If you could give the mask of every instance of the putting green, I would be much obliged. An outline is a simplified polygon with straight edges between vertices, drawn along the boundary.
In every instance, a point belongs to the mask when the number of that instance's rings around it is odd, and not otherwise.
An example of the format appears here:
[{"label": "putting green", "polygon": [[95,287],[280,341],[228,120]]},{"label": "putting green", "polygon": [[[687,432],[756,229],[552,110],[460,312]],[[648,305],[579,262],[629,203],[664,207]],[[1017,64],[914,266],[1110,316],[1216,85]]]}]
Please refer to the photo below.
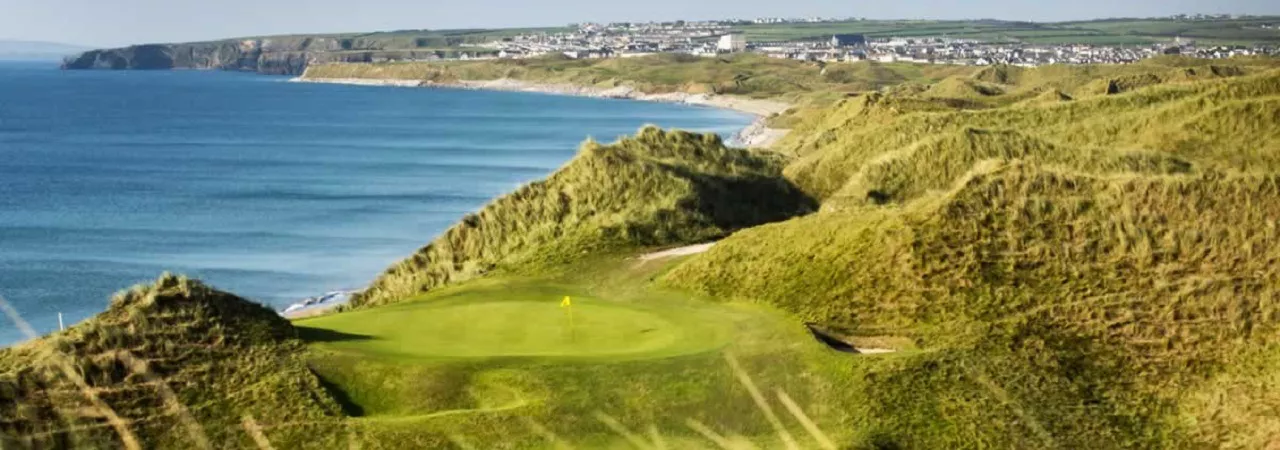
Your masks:
[{"label": "putting green", "polygon": [[725,322],[706,307],[670,303],[618,302],[583,296],[573,296],[572,306],[562,308],[557,290],[539,286],[534,288],[482,289],[464,291],[444,299],[414,302],[298,322],[306,338],[328,349],[400,358],[411,357],[441,358],[543,357],[595,358],[604,357],[628,359],[671,356],[711,350],[726,344],[729,334]]}]

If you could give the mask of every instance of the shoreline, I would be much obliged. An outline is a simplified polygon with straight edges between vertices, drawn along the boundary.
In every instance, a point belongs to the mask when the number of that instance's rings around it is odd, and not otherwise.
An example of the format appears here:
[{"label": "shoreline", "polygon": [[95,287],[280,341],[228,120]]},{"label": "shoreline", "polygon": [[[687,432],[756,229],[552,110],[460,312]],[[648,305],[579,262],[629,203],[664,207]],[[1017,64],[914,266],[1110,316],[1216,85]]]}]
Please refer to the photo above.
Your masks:
[{"label": "shoreline", "polygon": [[772,115],[786,111],[791,105],[782,102],[709,94],[670,93],[664,94],[647,94],[630,87],[622,86],[607,89],[564,84],[527,82],[508,78],[493,80],[465,80],[446,83],[418,80],[350,78],[307,78],[305,73],[301,76],[293,78],[289,82],[386,87],[424,88],[476,90],[535,93],[609,99],[616,99],[678,104],[729,110],[749,114],[757,118],[728,140],[730,144],[751,148],[770,148],[788,134],[789,130],[768,127],[768,120]]},{"label": "shoreline", "polygon": [[360,291],[356,290],[340,290],[331,292],[318,296],[305,299],[291,304],[284,309],[276,312],[282,317],[288,320],[298,320],[326,314],[349,303],[352,297]]}]

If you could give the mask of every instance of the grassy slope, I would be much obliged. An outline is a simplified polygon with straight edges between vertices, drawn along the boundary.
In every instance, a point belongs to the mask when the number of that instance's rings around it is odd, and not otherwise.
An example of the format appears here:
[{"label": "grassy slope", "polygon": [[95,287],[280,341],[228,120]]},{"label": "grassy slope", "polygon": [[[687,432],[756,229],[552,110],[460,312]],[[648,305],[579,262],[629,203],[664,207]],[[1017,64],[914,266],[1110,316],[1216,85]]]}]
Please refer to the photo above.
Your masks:
[{"label": "grassy slope", "polygon": [[[1274,174],[1280,116],[1280,76],[1263,61],[1189,71],[1179,59],[1134,67],[987,71],[940,89],[953,92],[970,81],[997,84],[1005,93],[978,104],[950,102],[919,88],[848,101],[838,112],[800,125],[790,150],[802,156],[785,171],[802,187],[824,200],[824,213],[740,232],[666,276],[665,283],[717,297],[760,300],[856,337],[907,336],[925,350],[905,365],[881,375],[887,382],[864,401],[894,413],[879,440],[911,449],[987,444],[1002,447],[1212,447],[1257,448],[1276,443],[1280,399],[1265,389],[1277,369],[1277,223],[1280,218],[1280,184]],[[1104,93],[1119,80],[1139,80],[1135,85]]]},{"label": "grassy slope", "polygon": [[775,160],[724,147],[718,136],[645,128],[637,136],[606,145],[588,142],[574,159],[544,181],[535,182],[497,200],[463,220],[413,256],[387,270],[354,303],[361,306],[394,302],[442,285],[474,278],[497,269],[549,265],[590,252],[603,252],[638,246],[657,246],[699,242],[721,237],[734,230],[782,219],[812,210],[813,202],[780,177],[780,164]]},{"label": "grassy slope", "polygon": [[[672,273],[666,282],[720,297],[758,299],[855,336],[907,336],[930,352],[916,362],[939,368],[932,373],[896,373],[894,377],[925,386],[939,400],[913,397],[908,385],[887,387],[871,399],[898,405],[905,412],[897,419],[913,421],[893,431],[893,439],[907,447],[955,446],[970,438],[946,428],[976,429],[981,439],[1005,447],[1022,447],[1041,440],[1068,448],[1221,446],[1233,441],[1243,448],[1257,448],[1273,439],[1277,417],[1266,412],[1280,405],[1277,398],[1256,387],[1277,369],[1274,347],[1280,312],[1275,301],[1279,252],[1275,224],[1280,214],[1280,180],[1273,176],[1136,177],[1104,178],[1060,174],[1020,163],[971,173],[953,193],[900,208],[824,213],[741,233]],[[1022,416],[1013,430],[984,428],[1007,414]],[[977,405],[992,400],[1004,405],[991,411]],[[1233,393],[1231,402],[1216,403],[1214,395]]]},{"label": "grassy slope", "polygon": [[56,335],[0,351],[0,446],[7,448],[118,448],[125,442],[108,417],[114,414],[145,448],[195,448],[201,440],[221,446],[250,446],[254,444],[240,422],[247,416],[293,426],[271,431],[277,445],[291,446],[312,440],[341,414],[338,406],[309,371],[303,357],[304,349],[291,326],[273,311],[190,280],[166,275],[151,286],[141,286],[117,296],[105,313]]},{"label": "grassy slope", "polygon": [[[1072,67],[1054,66],[1036,69],[992,68],[965,78],[953,78],[924,89],[899,88],[897,93],[868,95],[843,101],[834,112],[799,125],[778,150],[800,156],[785,172],[809,193],[823,200],[826,208],[857,206],[871,202],[904,202],[931,190],[946,189],[975,162],[991,158],[1023,158],[1095,173],[1129,172],[1174,173],[1195,169],[1273,170],[1276,166],[1274,114],[1280,89],[1273,60],[1240,60],[1186,67],[1187,59],[1168,59],[1132,66]],[[1199,83],[1194,81],[1232,78],[1253,73],[1240,80]]]}]

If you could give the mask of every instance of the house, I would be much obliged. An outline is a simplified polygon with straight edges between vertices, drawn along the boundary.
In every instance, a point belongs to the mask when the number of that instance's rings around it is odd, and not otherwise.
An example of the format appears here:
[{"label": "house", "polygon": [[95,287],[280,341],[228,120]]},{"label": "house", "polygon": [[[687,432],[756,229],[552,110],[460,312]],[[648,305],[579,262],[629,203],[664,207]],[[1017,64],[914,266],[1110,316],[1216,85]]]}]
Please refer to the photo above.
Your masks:
[{"label": "house", "polygon": [[746,50],[747,44],[744,34],[738,33],[729,33],[721,36],[717,45],[717,50],[724,52],[742,52]]},{"label": "house", "polygon": [[837,48],[844,47],[848,47],[865,46],[867,43],[866,37],[861,34],[837,34],[832,37],[830,43],[831,47]]},{"label": "house", "polygon": [[871,58],[872,60],[883,63],[890,63],[898,61],[898,56],[893,53],[884,53],[875,55]]}]

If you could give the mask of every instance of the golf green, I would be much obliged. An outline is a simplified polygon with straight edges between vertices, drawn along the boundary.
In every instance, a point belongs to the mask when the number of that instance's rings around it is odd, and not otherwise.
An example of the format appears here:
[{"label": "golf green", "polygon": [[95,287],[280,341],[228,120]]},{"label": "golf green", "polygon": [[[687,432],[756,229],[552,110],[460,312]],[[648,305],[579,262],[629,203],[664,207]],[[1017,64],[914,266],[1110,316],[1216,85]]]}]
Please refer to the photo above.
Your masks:
[{"label": "golf green", "polygon": [[727,343],[729,332],[717,317],[705,317],[714,311],[669,303],[619,302],[574,295],[570,306],[561,305],[562,296],[553,295],[554,289],[516,289],[481,289],[462,292],[447,299],[413,302],[394,306],[325,317],[299,322],[304,337],[328,349],[392,357],[461,358],[522,357],[615,358],[625,359],[661,357],[711,350]]}]

